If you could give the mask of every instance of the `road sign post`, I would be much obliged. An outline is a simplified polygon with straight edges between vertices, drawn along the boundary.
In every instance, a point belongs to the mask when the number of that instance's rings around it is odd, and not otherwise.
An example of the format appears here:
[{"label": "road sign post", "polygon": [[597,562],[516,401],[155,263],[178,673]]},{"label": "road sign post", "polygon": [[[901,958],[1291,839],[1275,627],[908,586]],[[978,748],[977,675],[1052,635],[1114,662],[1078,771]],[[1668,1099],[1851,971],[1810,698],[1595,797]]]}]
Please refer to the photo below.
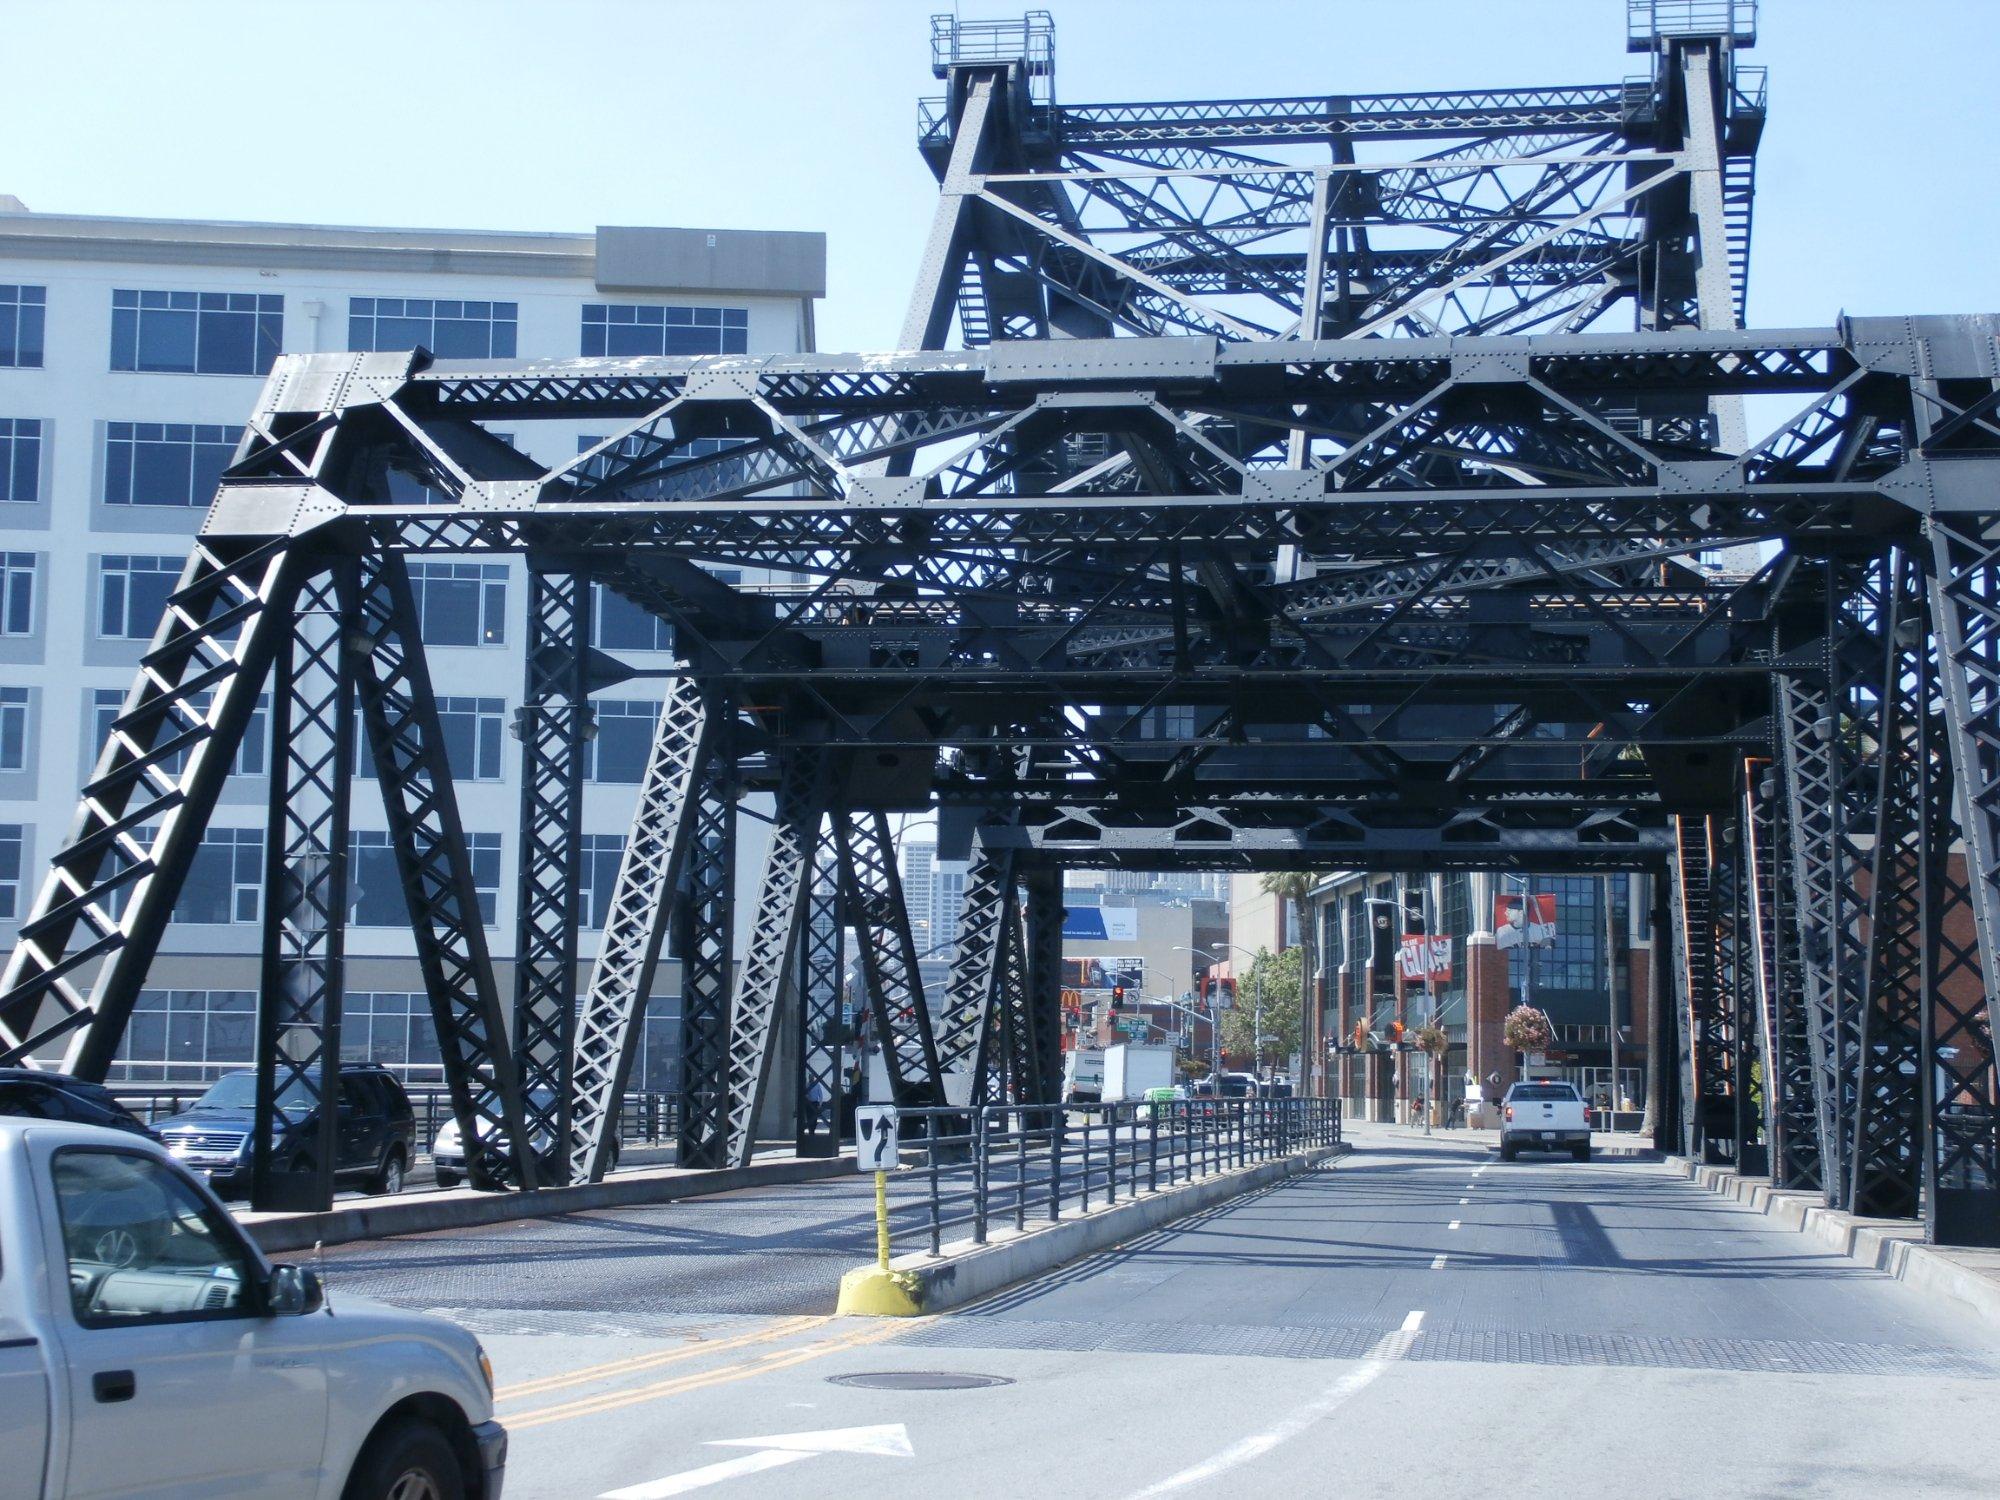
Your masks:
[{"label": "road sign post", "polygon": [[874,1172],[878,1270],[889,1270],[891,1253],[886,1177],[899,1166],[899,1129],[897,1109],[886,1105],[862,1105],[856,1109],[856,1152],[857,1170]]}]

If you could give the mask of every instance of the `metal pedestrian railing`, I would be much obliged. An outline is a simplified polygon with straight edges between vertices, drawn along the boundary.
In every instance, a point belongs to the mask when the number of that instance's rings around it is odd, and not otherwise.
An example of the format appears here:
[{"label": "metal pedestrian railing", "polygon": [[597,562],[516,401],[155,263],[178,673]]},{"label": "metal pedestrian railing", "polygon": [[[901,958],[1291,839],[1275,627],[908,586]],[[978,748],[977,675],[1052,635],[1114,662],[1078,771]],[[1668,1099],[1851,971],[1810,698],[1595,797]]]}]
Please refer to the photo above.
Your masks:
[{"label": "metal pedestrian railing", "polygon": [[995,1230],[1017,1232],[1249,1165],[1341,1142],[1341,1113],[1338,1099],[1247,1099],[898,1110],[903,1166],[889,1179],[891,1249],[899,1253],[921,1248],[938,1255],[948,1237],[984,1244]]}]

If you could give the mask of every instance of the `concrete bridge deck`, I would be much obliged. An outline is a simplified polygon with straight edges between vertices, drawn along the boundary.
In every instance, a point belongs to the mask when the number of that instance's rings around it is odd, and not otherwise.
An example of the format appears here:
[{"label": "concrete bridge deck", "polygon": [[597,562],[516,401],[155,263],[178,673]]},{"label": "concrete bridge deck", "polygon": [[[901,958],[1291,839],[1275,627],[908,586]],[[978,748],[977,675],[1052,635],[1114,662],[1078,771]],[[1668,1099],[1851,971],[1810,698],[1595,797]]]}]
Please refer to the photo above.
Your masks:
[{"label": "concrete bridge deck", "polygon": [[[1498,1162],[1481,1138],[1355,1126],[1355,1156],[947,1315],[910,1324],[831,1318],[833,1280],[865,1252],[870,1227],[864,1182],[832,1182],[350,1247],[325,1258],[333,1299],[360,1294],[450,1312],[480,1332],[493,1352],[515,1450],[510,1497],[713,1493],[784,1497],[856,1489],[875,1495],[1346,1493],[1449,1495],[1524,1487],[1634,1494],[1988,1495],[2000,1466],[2000,1333],[1647,1160]],[[776,1434],[902,1424],[914,1456],[843,1452],[717,1471],[762,1449],[709,1445]],[[843,1376],[924,1372],[1001,1377],[1011,1385],[916,1391],[828,1383]]]}]

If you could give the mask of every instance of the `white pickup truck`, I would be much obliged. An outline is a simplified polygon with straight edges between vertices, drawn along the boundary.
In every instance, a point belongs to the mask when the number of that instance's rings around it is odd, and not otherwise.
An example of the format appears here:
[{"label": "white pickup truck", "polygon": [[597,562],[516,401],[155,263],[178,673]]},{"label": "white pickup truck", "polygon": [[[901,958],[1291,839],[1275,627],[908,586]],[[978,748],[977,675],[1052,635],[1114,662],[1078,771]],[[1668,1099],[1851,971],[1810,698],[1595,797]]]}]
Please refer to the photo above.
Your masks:
[{"label": "white pickup truck", "polygon": [[0,1490],[8,1499],[97,1500],[101,1497],[271,1497],[277,1500],[499,1500],[506,1452],[506,1432],[493,1420],[490,1364],[474,1336],[442,1319],[346,1300],[330,1307],[312,1270],[268,1262],[206,1188],[152,1141],[97,1127],[0,1117]]},{"label": "white pickup truck", "polygon": [[1580,1162],[1591,1158],[1591,1132],[1587,1105],[1574,1085],[1555,1081],[1522,1081],[1511,1086],[1504,1097],[1499,1151],[1502,1160],[1512,1161],[1522,1150],[1570,1153]]}]

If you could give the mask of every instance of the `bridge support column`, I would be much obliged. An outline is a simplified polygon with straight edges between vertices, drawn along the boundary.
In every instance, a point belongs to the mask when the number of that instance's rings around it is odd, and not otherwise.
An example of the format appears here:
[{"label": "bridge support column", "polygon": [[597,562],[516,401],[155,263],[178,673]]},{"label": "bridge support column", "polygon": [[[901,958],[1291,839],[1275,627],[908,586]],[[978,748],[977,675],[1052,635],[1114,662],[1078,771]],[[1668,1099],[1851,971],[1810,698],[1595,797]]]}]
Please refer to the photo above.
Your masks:
[{"label": "bridge support column", "polygon": [[1032,1022],[1032,1050],[1036,1071],[1023,1090],[1023,1102],[1055,1102],[1061,1095],[1063,1068],[1061,1033],[1062,930],[1064,918],[1061,869],[1045,867],[1031,870],[1022,882],[1026,905],[1025,954],[1027,1013]]},{"label": "bridge support column", "polygon": [[841,1140],[841,1115],[847,1083],[841,1067],[846,1035],[843,1016],[844,928],[840,909],[838,869],[832,839],[821,839],[798,939],[798,961],[801,1020],[796,1087],[796,1150],[800,1156],[835,1156]]},{"label": "bridge support column", "polygon": [[[353,680],[345,660],[353,625],[353,562],[345,561],[307,581],[297,597],[292,635],[278,654],[272,698],[272,763],[266,854],[262,973],[256,1020],[256,1103],[252,1153],[251,1206],[263,1210],[322,1211],[331,1206],[338,1149],[338,1068],[347,890]],[[274,1154],[286,1117],[301,1099],[313,1106],[314,1135],[292,1162],[280,1166]]]},{"label": "bridge support column", "polygon": [[687,804],[691,822],[679,903],[675,944],[681,963],[681,1097],[677,1135],[677,1160],[681,1166],[713,1168],[726,1164],[726,1149],[734,909],[735,833],[738,787],[734,754],[733,709],[723,700],[708,703],[709,748],[698,764]]}]

